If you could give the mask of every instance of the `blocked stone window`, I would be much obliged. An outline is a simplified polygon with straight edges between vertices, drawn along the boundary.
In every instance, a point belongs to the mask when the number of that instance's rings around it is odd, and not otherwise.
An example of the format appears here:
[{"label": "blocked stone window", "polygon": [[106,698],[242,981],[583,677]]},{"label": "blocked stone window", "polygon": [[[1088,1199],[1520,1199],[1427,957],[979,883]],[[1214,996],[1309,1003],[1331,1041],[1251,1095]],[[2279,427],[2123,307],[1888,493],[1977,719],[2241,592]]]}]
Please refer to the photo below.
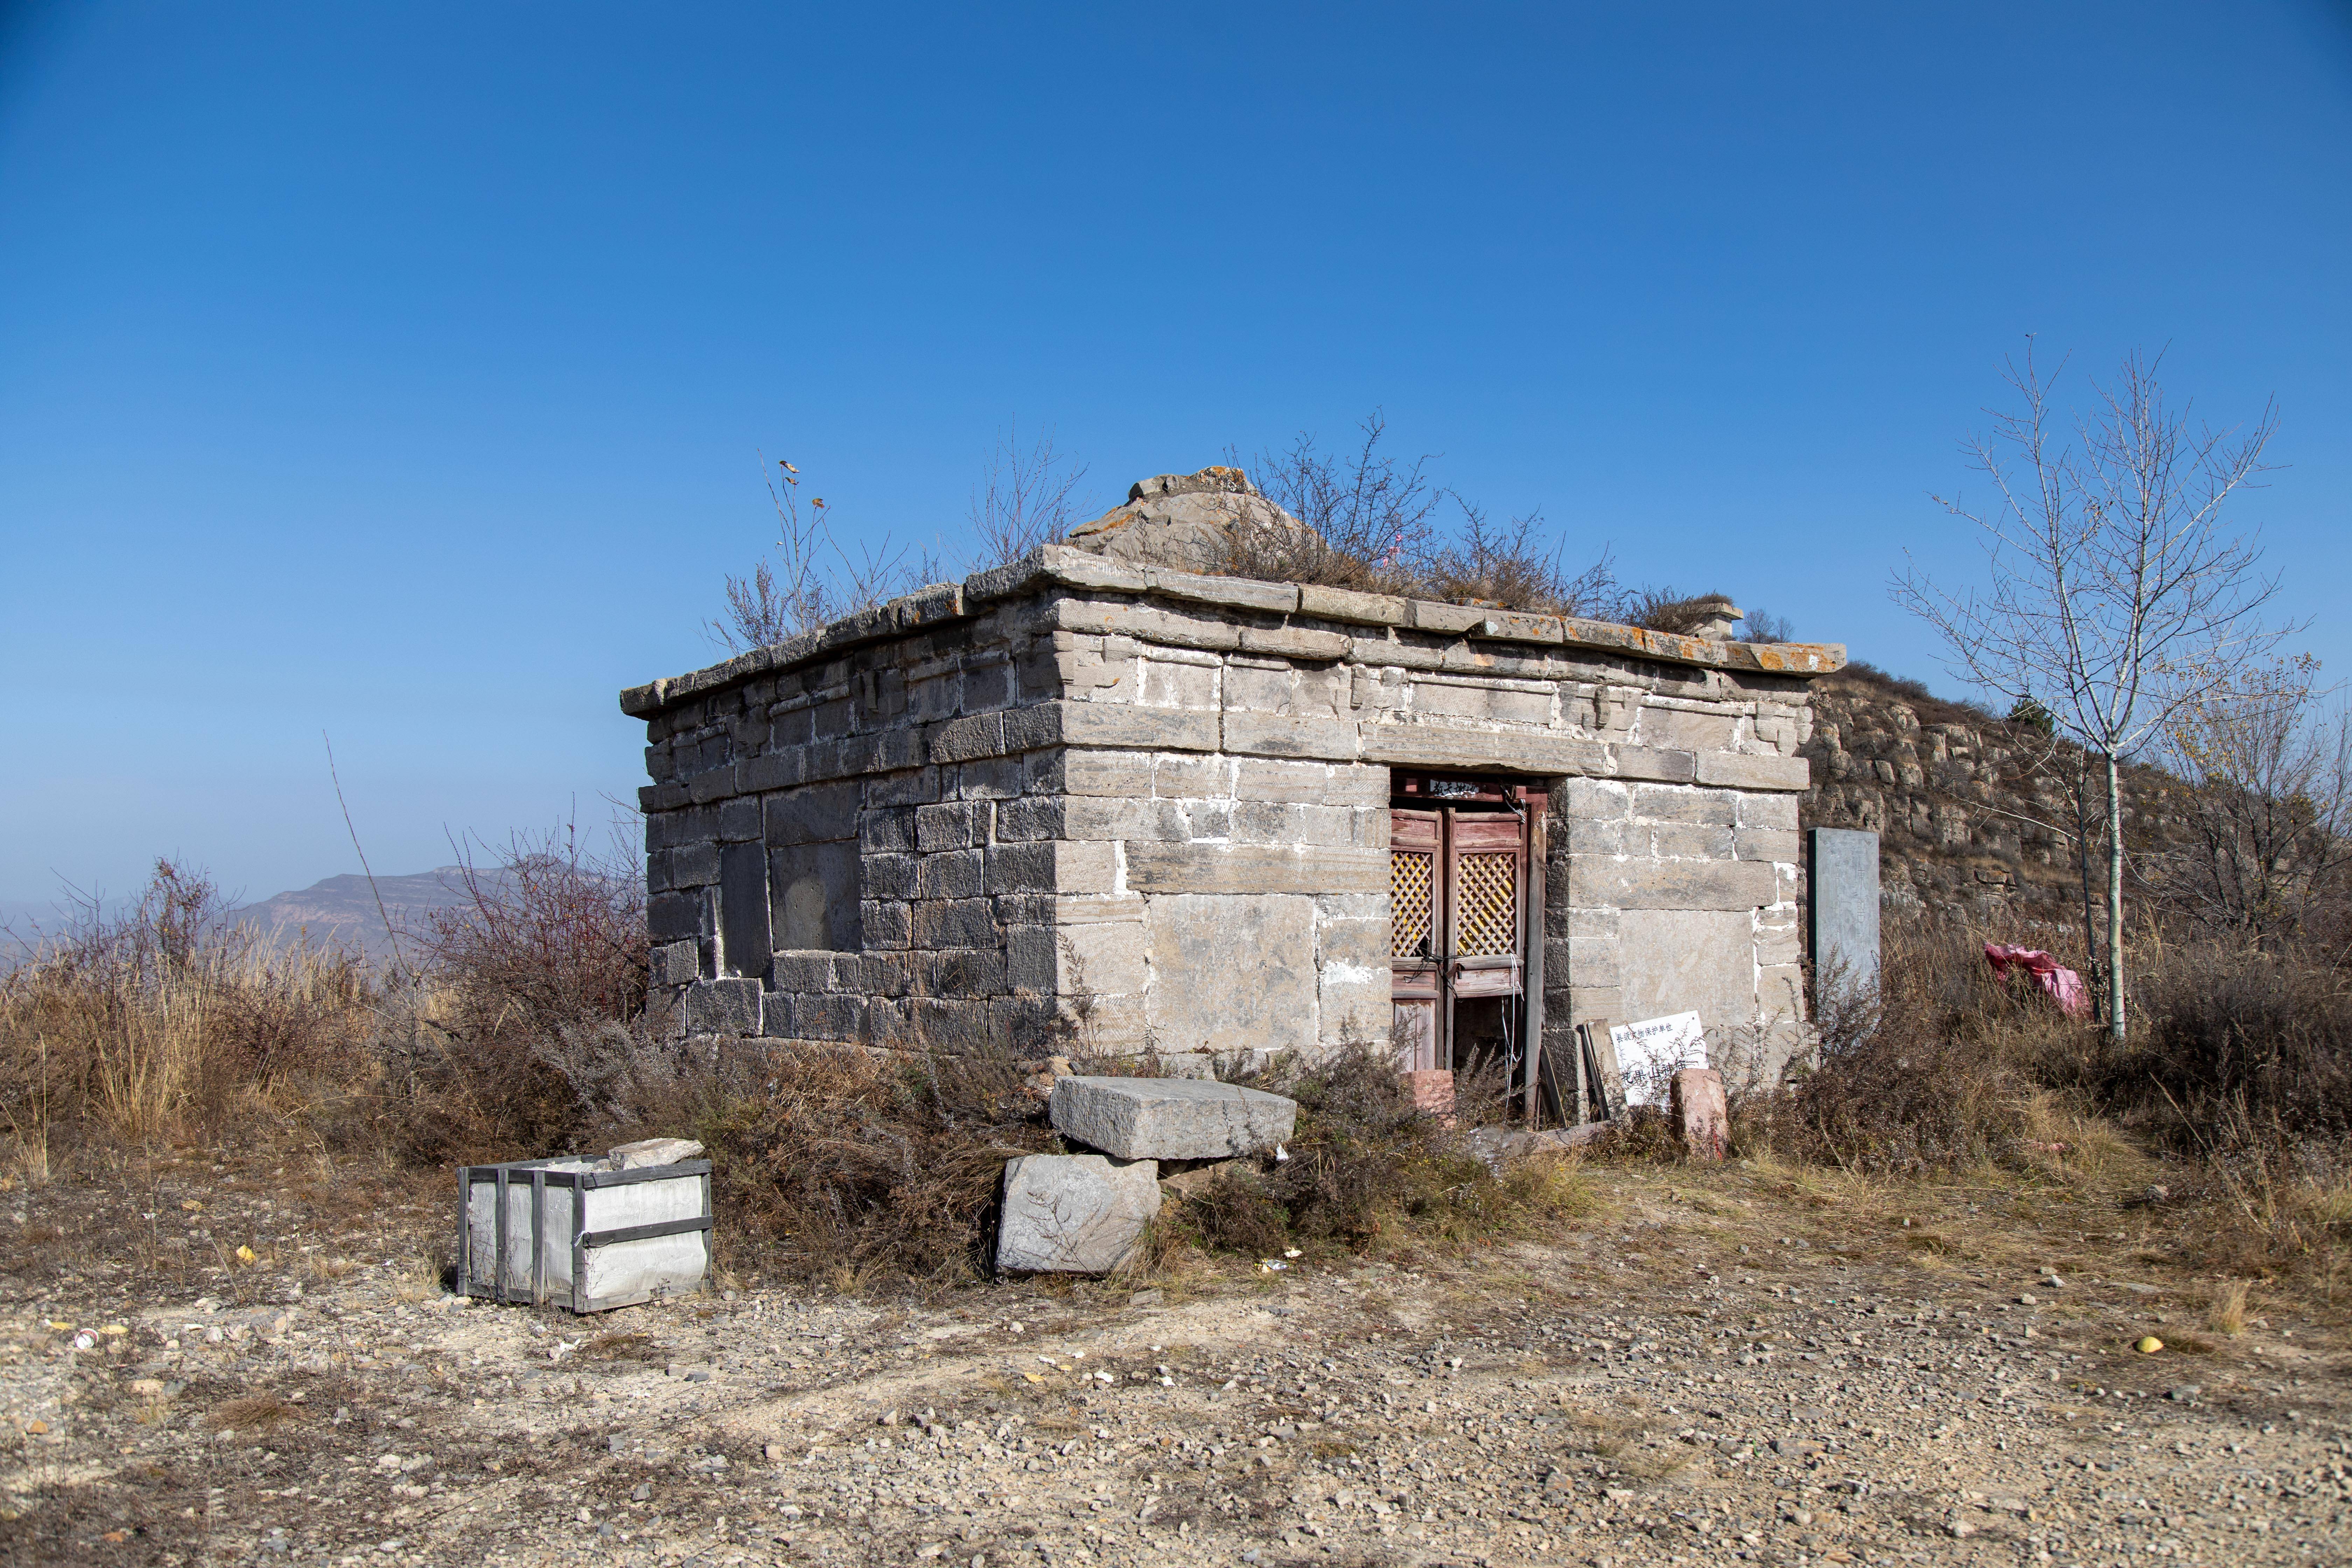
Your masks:
[{"label": "blocked stone window", "polygon": [[762,843],[752,841],[721,846],[718,897],[719,973],[741,977],[764,977],[772,967],[771,923],[767,854]]},{"label": "blocked stone window", "polygon": [[772,891],[774,947],[787,951],[823,950],[855,952],[861,948],[859,898],[859,845],[855,839],[777,847],[769,851]]},{"label": "blocked stone window", "polygon": [[861,859],[858,835],[859,790],[855,783],[808,786],[770,798],[766,810],[765,833],[773,947],[780,951],[858,951],[861,947]]},{"label": "blocked stone window", "polygon": [[740,827],[759,836],[720,845],[715,925],[719,949],[717,971],[721,976],[768,979],[776,951],[858,951],[861,946],[861,859],[857,837],[858,793],[856,784],[815,786],[739,803],[758,812]]}]

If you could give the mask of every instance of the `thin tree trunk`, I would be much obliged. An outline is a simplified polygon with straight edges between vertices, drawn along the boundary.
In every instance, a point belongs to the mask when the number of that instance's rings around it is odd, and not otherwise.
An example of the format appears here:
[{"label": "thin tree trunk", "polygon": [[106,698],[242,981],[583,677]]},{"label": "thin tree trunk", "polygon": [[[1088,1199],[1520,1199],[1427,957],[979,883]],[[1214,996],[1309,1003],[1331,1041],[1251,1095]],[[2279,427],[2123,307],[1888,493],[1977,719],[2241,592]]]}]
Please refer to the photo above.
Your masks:
[{"label": "thin tree trunk", "polygon": [[2087,757],[2078,752],[2075,761],[2075,778],[2069,793],[2074,815],[2074,847],[2080,889],[2082,918],[2094,1005],[2104,1010],[2105,1004],[2104,979],[2106,966],[2102,962],[2102,942],[2095,911],[2098,901],[2095,897],[2091,858],[2093,850],[2093,813]]},{"label": "thin tree trunk", "polygon": [[2107,940],[2108,1026],[2110,1036],[2120,1043],[2126,1032],[2126,991],[2121,947],[2123,922],[2123,847],[2118,768],[2112,752],[2103,755],[2106,788],[2107,868],[2106,908]]}]

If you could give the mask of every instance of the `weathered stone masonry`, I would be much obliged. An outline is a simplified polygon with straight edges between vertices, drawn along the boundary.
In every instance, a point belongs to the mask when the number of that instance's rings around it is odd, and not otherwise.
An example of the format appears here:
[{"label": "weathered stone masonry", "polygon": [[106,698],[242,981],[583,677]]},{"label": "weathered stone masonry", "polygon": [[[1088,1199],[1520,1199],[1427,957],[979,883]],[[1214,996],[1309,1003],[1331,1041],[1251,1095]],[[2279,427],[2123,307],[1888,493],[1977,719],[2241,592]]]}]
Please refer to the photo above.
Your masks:
[{"label": "weathered stone masonry", "polygon": [[1012,566],[917,594],[791,642],[623,693],[623,710],[648,723],[647,869],[657,984],[688,1033],[877,1046],[1087,1043],[1108,1052],[1309,1048],[1389,1031],[1389,828],[1392,778],[1406,770],[1508,777],[1548,786],[1541,933],[1525,953],[1548,1049],[1563,1049],[1575,1021],[1698,1008],[1712,1028],[1755,1033],[1800,1018],[1797,799],[1807,782],[1808,678],[1843,665],[1834,646],[1749,646],[1609,625],[1161,570],[1051,545]]}]

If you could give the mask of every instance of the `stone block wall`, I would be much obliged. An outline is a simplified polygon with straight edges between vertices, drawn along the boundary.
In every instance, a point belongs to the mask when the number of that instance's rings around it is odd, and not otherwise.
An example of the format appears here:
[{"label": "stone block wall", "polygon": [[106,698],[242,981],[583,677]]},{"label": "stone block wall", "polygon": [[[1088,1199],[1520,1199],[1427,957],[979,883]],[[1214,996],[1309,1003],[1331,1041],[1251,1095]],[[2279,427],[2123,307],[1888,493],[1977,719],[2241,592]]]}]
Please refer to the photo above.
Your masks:
[{"label": "stone block wall", "polygon": [[1387,817],[1392,769],[1459,770],[1552,781],[1544,923],[1548,1043],[1578,1018],[1693,1005],[1727,1029],[1802,1011],[1795,975],[1795,794],[1806,783],[1807,677],[1843,661],[1833,647],[1757,648],[1588,623],[1162,571],[1052,548],[1021,563],[702,672],[624,693],[624,709],[648,721],[647,844],[658,972],[690,1032],[880,1045],[1008,1043],[1171,1051],[1308,1048],[1389,1030]]}]

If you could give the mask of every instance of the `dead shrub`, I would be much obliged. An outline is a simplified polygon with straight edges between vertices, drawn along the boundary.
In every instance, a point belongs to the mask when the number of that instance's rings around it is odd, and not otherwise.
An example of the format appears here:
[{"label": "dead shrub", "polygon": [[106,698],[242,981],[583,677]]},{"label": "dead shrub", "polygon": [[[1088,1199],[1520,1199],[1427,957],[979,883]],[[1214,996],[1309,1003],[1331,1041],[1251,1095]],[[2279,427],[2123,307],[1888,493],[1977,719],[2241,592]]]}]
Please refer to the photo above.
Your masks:
[{"label": "dead shrub", "polygon": [[1419,564],[1411,588],[1416,596],[1527,613],[1609,618],[1622,615],[1622,603],[1607,555],[1573,576],[1563,564],[1565,539],[1547,543],[1539,513],[1513,518],[1497,525],[1467,502],[1459,504],[1460,521],[1452,536],[1440,541]]},{"label": "dead shrub", "polygon": [[1539,514],[1492,523],[1485,512],[1430,479],[1426,456],[1407,462],[1384,451],[1385,420],[1377,410],[1360,424],[1360,442],[1346,455],[1322,451],[1304,434],[1284,453],[1261,453],[1255,466],[1261,492],[1307,528],[1302,531],[1256,510],[1248,511],[1233,531],[1225,571],[1235,576],[1474,604],[1514,611],[1613,617],[1621,600],[1606,555],[1579,574],[1562,566],[1565,541],[1549,542]]},{"label": "dead shrub", "polygon": [[1675,1134],[1666,1111],[1656,1106],[1633,1106],[1601,1130],[1584,1148],[1588,1158],[1604,1162],[1672,1163],[1685,1160],[1688,1149]]},{"label": "dead shrub", "polygon": [[725,1083],[697,1133],[712,1151],[718,1191],[757,1240],[763,1263],[782,1273],[841,1285],[948,1284],[986,1277],[992,1268],[993,1218],[1004,1161],[1060,1147],[1027,1090],[1026,1070],[1008,1056],[926,1054],[894,1056],[867,1051],[782,1048],[746,1053],[722,1068]]},{"label": "dead shrub", "polygon": [[[1360,1252],[1402,1233],[1460,1243],[1499,1235],[1530,1215],[1516,1211],[1496,1174],[1468,1151],[1464,1135],[1415,1107],[1384,1046],[1353,1041],[1318,1059],[1287,1054],[1239,1081],[1293,1098],[1299,1105],[1297,1126],[1280,1158],[1260,1157],[1250,1169],[1228,1171],[1189,1197],[1167,1221],[1213,1248],[1265,1258],[1297,1243],[1323,1243]],[[1500,1068],[1483,1066],[1457,1074],[1457,1121],[1465,1129],[1490,1118],[1500,1103]]]},{"label": "dead shrub", "polygon": [[1223,1171],[1184,1199],[1179,1214],[1169,1216],[1168,1225],[1208,1249],[1263,1258],[1276,1257],[1289,1245],[1289,1212],[1255,1170]]},{"label": "dead shrub", "polygon": [[435,911],[411,937],[422,958],[409,1011],[383,1046],[408,1114],[401,1133],[411,1157],[439,1164],[476,1157],[511,1159],[562,1152],[590,1131],[631,1120],[635,1108],[677,1079],[685,1067],[644,1020],[651,951],[644,916],[643,879],[634,855],[619,843],[603,855],[592,854],[570,826],[536,838],[519,837],[487,868],[466,856],[459,870],[467,901],[457,910]]},{"label": "dead shrub", "polygon": [[2015,1157],[2035,1124],[2039,1064],[2073,1054],[2086,1027],[2063,1019],[2038,993],[1994,980],[1973,937],[1939,923],[1889,927],[1884,944],[1881,984],[1867,994],[1833,977],[1817,977],[1822,1026],[1817,1062],[1801,1068],[1782,1085],[1740,1096],[1734,1108],[1734,1149],[1883,1174],[1917,1175]]},{"label": "dead shrub", "polygon": [[1687,596],[1671,586],[1643,590],[1630,595],[1624,605],[1628,623],[1646,629],[1685,636],[1696,633],[1718,612],[1718,605],[1727,596],[1712,593]]},{"label": "dead shrub", "polygon": [[2202,1153],[2218,1148],[2316,1144],[2334,1148],[2352,1140],[2352,980],[2338,967],[2301,955],[2218,942],[2195,942],[2166,946],[2158,963],[2137,976],[2133,1030],[2124,1044],[2079,1063],[2082,1080],[2103,1103],[2181,1152]]}]

